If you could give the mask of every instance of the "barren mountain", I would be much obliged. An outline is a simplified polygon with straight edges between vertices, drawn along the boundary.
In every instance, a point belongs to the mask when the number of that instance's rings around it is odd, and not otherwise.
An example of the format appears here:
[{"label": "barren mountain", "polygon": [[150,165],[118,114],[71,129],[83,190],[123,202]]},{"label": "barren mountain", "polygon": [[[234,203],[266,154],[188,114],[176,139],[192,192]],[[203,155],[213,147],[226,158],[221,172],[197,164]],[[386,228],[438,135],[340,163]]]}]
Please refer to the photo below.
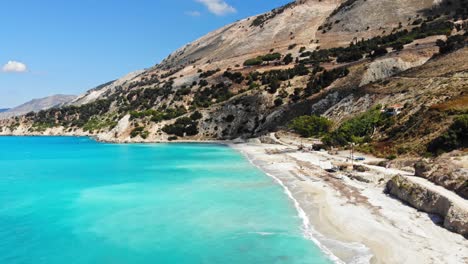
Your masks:
[{"label": "barren mountain", "polygon": [[0,114],[0,118],[7,118],[9,117],[23,115],[30,112],[37,112],[43,110],[45,110],[65,104],[75,99],[77,97],[73,95],[54,95],[47,97],[38,99],[34,99],[30,101],[16,107],[7,110]]},{"label": "barren mountain", "polygon": [[[294,118],[304,115],[322,115],[332,122],[331,132],[322,139],[329,145],[343,146],[356,141],[362,150],[381,155],[423,154],[428,151],[436,152],[442,149],[454,149],[437,143],[466,113],[467,61],[466,35],[467,15],[466,1],[366,0],[303,0],[296,1],[263,14],[238,21],[213,32],[180,48],[159,64],[149,69],[132,72],[118,80],[101,85],[89,91],[63,107],[24,116],[18,120],[3,121],[0,134],[45,134],[92,135],[106,141],[152,141],[226,139],[257,137],[272,131],[286,129]],[[458,149],[465,143],[454,143]],[[438,122],[428,122],[436,117]],[[366,127],[358,131],[357,127]]]}]

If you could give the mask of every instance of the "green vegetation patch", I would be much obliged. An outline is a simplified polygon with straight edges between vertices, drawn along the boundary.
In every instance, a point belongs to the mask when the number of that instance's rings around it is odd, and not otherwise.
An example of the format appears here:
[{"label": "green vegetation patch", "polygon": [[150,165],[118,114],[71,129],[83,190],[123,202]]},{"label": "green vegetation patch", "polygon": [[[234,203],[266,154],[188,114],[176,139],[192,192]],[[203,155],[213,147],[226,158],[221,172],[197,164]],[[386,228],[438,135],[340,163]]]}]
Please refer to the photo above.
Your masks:
[{"label": "green vegetation patch", "polygon": [[265,55],[256,57],[256,58],[249,59],[244,62],[244,66],[255,66],[260,65],[264,62],[274,61],[277,60],[281,59],[281,56],[283,56],[279,53],[271,53]]},{"label": "green vegetation patch", "polygon": [[324,117],[316,116],[303,116],[293,119],[291,123],[289,124],[289,128],[304,137],[322,136],[329,132],[332,126],[332,122]]},{"label": "green vegetation patch", "polygon": [[106,128],[110,128],[110,129],[114,128],[117,124],[117,122],[112,120],[112,118],[105,118],[103,119],[96,116],[94,116],[89,119],[87,123],[83,126],[83,130],[92,132],[95,131],[99,131]]},{"label": "green vegetation patch", "polygon": [[429,36],[440,35],[445,35],[449,36],[454,26],[452,22],[441,19],[434,21],[422,23],[419,27],[416,27],[409,31],[405,29],[386,36],[379,36],[366,40],[351,43],[349,47],[345,47],[333,48],[328,50],[328,56],[336,57],[338,62],[342,63],[358,61],[365,56],[371,56],[376,53],[381,52],[383,48],[391,48],[399,50],[403,48],[403,45],[408,44],[417,39],[421,39]]},{"label": "green vegetation patch", "polygon": [[349,73],[349,71],[347,68],[343,67],[344,68],[338,68],[328,71],[323,71],[323,73],[310,79],[305,90],[304,91],[304,96],[307,97],[319,92],[323,89],[329,86],[336,80],[340,78],[346,77]]},{"label": "green vegetation patch", "polygon": [[199,77],[202,78],[206,78],[211,76],[220,71],[219,67],[218,69],[214,70],[211,70],[201,73]]},{"label": "green vegetation patch", "polygon": [[182,107],[178,107],[174,108],[167,108],[163,110],[157,110],[151,109],[140,111],[131,111],[130,113],[131,119],[139,119],[147,117],[151,117],[150,118],[151,121],[156,123],[160,122],[164,120],[170,120],[178,117],[183,115],[187,113],[186,109]]},{"label": "green vegetation patch", "polygon": [[393,124],[393,118],[389,115],[381,111],[381,106],[379,105],[360,115],[346,121],[335,130],[324,137],[323,141],[326,145],[333,146],[344,146],[350,143],[355,143],[359,144],[363,143],[370,142],[373,134],[378,128],[387,127]]},{"label": "green vegetation patch", "polygon": [[446,54],[462,48],[466,47],[468,42],[468,32],[467,32],[463,35],[459,35],[451,36],[445,41],[441,40],[437,40],[436,44],[439,48],[441,54]]},{"label": "green vegetation patch", "polygon": [[235,95],[229,90],[229,85],[221,82],[216,85],[212,85],[211,87],[207,87],[197,91],[194,96],[192,104],[195,107],[204,107],[204,108],[208,107],[214,103],[217,103],[225,101]]},{"label": "green vegetation patch", "polygon": [[145,139],[149,136],[149,132],[145,130],[145,127],[141,126],[139,126],[135,128],[131,131],[130,137],[131,135],[131,138],[135,138],[135,137],[139,136],[144,139]]},{"label": "green vegetation patch", "polygon": [[241,72],[234,72],[226,71],[223,73],[223,77],[227,78],[232,81],[238,84],[241,84],[244,80],[245,79]]},{"label": "green vegetation patch", "polygon": [[197,135],[199,133],[198,128],[198,122],[188,117],[182,117],[177,120],[174,124],[164,126],[162,130],[166,133],[170,135],[174,135],[180,137]]},{"label": "green vegetation patch", "polygon": [[42,127],[51,127],[62,126],[66,127],[68,126],[83,127],[89,122],[92,117],[103,115],[109,111],[111,103],[111,99],[107,99],[105,100],[99,100],[91,103],[78,106],[68,106],[60,108],[54,108],[46,110],[40,111],[37,113],[28,113],[25,117]]},{"label": "green vegetation patch", "polygon": [[468,114],[464,114],[456,117],[454,121],[447,131],[437,138],[430,143],[428,147],[428,151],[435,154],[440,154],[444,152],[448,152],[453,150],[458,149],[468,148]]}]

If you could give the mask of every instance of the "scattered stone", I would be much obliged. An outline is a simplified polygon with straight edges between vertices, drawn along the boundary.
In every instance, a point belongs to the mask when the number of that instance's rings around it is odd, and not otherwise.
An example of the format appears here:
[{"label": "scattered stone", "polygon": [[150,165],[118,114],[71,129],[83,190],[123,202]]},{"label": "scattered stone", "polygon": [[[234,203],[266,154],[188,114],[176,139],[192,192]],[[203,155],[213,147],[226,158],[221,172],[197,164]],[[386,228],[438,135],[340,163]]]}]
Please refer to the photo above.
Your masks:
[{"label": "scattered stone", "polygon": [[366,183],[370,183],[371,181],[367,179],[360,175],[351,174],[347,174],[347,176],[351,179]]},{"label": "scattered stone", "polygon": [[366,172],[371,170],[365,166],[357,164],[358,165],[353,165],[353,169],[356,171],[361,172]]},{"label": "scattered stone", "polygon": [[431,166],[430,165],[427,161],[423,160],[420,160],[414,164],[415,174],[415,176],[426,178],[429,176],[431,170]]},{"label": "scattered stone", "polygon": [[262,143],[260,139],[256,138],[253,138],[245,140],[247,141],[247,143],[257,144],[261,144]]}]

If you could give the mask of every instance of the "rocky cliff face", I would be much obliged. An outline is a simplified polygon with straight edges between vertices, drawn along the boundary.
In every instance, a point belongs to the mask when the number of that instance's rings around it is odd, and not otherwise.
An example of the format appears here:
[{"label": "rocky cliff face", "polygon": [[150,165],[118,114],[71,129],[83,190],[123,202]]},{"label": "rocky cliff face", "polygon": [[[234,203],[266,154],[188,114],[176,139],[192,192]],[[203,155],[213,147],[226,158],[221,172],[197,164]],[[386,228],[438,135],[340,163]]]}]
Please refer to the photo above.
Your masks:
[{"label": "rocky cliff face", "polygon": [[468,208],[461,206],[454,200],[452,196],[446,196],[443,194],[426,187],[424,185],[418,184],[402,176],[396,176],[387,183],[386,191],[390,194],[408,203],[415,208],[431,214],[435,214],[443,218],[443,226],[449,230],[460,234],[468,238]]}]

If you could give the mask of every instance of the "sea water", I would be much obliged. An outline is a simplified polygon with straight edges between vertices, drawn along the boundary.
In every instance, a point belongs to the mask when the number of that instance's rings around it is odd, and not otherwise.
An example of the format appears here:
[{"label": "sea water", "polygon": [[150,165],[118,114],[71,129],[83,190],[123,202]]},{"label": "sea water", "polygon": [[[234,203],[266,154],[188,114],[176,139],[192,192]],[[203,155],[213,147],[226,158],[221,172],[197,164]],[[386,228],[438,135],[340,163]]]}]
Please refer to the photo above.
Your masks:
[{"label": "sea water", "polygon": [[269,177],[249,163],[243,156],[226,146],[213,144],[134,144],[130,145],[98,143],[88,138],[46,137],[0,137],[0,264],[32,263],[36,264],[127,263],[256,263],[327,263],[331,262],[312,241],[305,238],[300,219],[292,201],[286,196],[282,188]]}]

